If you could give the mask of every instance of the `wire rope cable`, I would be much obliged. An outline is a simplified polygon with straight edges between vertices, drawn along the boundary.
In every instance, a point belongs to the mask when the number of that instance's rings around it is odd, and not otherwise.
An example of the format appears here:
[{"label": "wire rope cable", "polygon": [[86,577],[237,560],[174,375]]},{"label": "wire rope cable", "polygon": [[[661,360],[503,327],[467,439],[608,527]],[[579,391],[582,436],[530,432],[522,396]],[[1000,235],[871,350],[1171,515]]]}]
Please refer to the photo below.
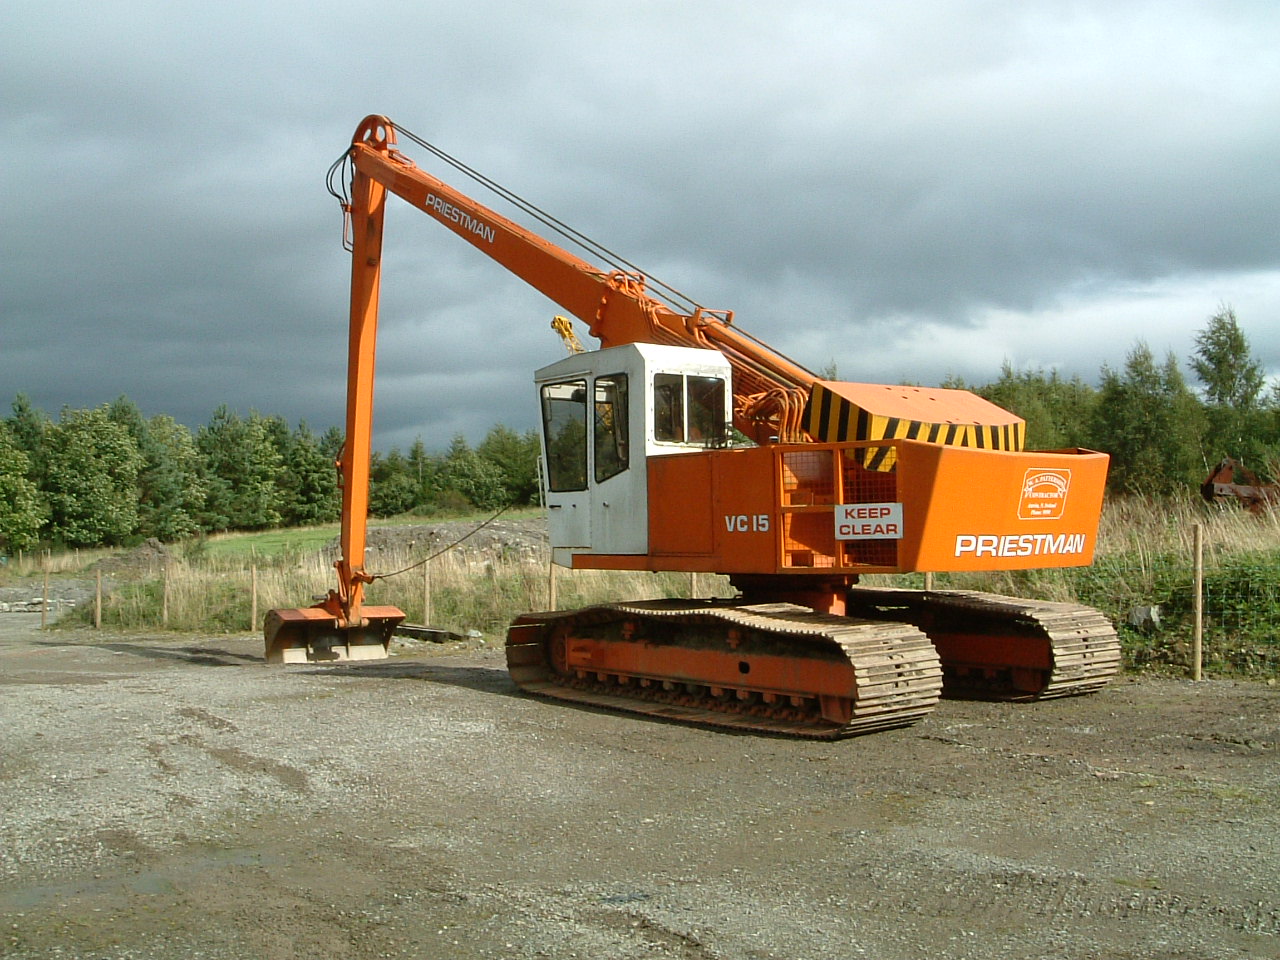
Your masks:
[{"label": "wire rope cable", "polygon": [[[640,275],[645,279],[647,292],[657,297],[677,312],[692,315],[707,308],[691,297],[649,273],[597,241],[579,231],[428,141],[399,125],[392,124],[398,133],[511,204],[590,255],[599,259],[614,269]],[[800,369],[807,369],[750,333],[735,325],[736,331],[768,352],[782,358]]]},{"label": "wire rope cable", "polygon": [[[393,123],[396,132],[455,169],[572,244],[613,269],[641,276],[646,281],[646,289],[653,293],[675,311],[691,315],[705,308],[691,297],[647,272],[601,243],[581,232],[430,142],[403,127]],[[349,191],[351,157],[348,149],[329,168],[326,179],[327,191],[345,208],[350,205]]]},{"label": "wire rope cable", "polygon": [[697,301],[670,285],[656,278],[626,258],[576,229],[435,145],[397,124],[394,128],[405,137],[525,213],[592,256],[598,258],[612,268],[643,276],[649,285],[664,292],[668,306],[681,312],[692,314],[703,307]]},{"label": "wire rope cable", "polygon": [[385,580],[407,573],[422,566],[458,546],[491,524],[512,508],[513,504],[509,503],[470,531],[439,550],[414,563],[399,570],[387,573],[370,575],[370,581]]}]

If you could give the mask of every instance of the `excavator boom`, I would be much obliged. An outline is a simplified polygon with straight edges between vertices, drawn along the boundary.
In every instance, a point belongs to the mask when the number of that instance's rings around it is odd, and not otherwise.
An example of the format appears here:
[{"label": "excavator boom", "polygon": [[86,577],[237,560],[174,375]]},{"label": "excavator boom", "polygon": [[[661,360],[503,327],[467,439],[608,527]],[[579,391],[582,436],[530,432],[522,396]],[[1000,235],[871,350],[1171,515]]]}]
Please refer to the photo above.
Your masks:
[{"label": "excavator boom", "polygon": [[348,157],[355,170],[396,194],[581,320],[603,348],[632,343],[649,343],[715,349],[727,357],[733,367],[739,402],[735,405],[734,422],[740,431],[759,442],[803,438],[801,418],[815,375],[734,326],[732,312],[711,310],[696,305],[685,313],[652,295],[643,274],[627,270],[603,271],[455,189],[408,160],[397,149],[396,127],[386,118],[370,116],[358,128]]},{"label": "excavator boom", "polygon": [[404,613],[393,606],[368,606],[363,603],[365,585],[371,581],[364,568],[368,516],[378,309],[386,187],[357,169],[351,185],[350,234],[352,260],[344,448],[337,463],[341,487],[340,556],[335,565],[338,584],[323,601],[310,608],[270,610],[265,621],[266,657],[269,662],[304,662],[320,660],[383,659],[395,627],[404,619]]}]

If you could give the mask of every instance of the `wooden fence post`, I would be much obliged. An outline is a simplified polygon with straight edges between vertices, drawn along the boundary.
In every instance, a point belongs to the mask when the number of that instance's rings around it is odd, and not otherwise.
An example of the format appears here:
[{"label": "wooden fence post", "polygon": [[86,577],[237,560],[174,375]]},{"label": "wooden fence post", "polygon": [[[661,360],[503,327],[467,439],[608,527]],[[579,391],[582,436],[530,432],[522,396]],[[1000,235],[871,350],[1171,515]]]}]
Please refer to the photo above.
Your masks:
[{"label": "wooden fence post", "polygon": [[251,599],[250,630],[255,632],[258,628],[258,569],[256,563],[251,565]]},{"label": "wooden fence post", "polygon": [[429,558],[423,565],[423,626],[429,626],[432,622],[431,572],[430,574],[431,562]]},{"label": "wooden fence post", "polygon": [[46,565],[43,574],[43,586],[41,608],[41,629],[45,628],[47,624],[47,615],[49,600],[49,575],[46,557]]},{"label": "wooden fence post", "polygon": [[95,630],[101,630],[102,614],[102,572],[100,568],[96,572],[96,580],[93,623]]},{"label": "wooden fence post", "polygon": [[1193,619],[1192,680],[1202,681],[1203,615],[1203,526],[1196,523],[1193,527]]}]

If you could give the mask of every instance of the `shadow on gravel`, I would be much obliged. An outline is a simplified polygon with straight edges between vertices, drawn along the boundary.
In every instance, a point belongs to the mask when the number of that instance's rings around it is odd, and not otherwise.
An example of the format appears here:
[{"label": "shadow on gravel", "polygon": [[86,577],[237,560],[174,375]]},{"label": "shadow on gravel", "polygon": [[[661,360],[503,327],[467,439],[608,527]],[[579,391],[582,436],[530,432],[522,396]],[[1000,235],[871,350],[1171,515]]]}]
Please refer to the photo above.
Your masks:
[{"label": "shadow on gravel", "polygon": [[146,658],[176,660],[199,665],[220,666],[237,666],[249,663],[261,663],[263,658],[259,656],[241,654],[223,649],[197,646],[175,647],[152,647],[143,645],[124,643],[111,643],[102,645],[107,649],[123,653],[129,653]]},{"label": "shadow on gravel", "polygon": [[237,653],[223,649],[204,646],[159,646],[122,642],[91,644],[36,640],[33,645],[46,647],[87,646],[154,660],[168,660],[207,666],[239,666],[248,663],[263,662],[262,657]]},{"label": "shadow on gravel", "polygon": [[301,668],[308,674],[324,676],[329,669],[341,671],[342,675],[378,679],[420,680],[431,683],[442,683],[521,700],[530,700],[551,705],[556,709],[616,718],[623,716],[658,725],[687,728],[691,726],[705,730],[714,729],[715,736],[774,739],[794,739],[783,733],[767,730],[743,729],[704,723],[695,723],[676,717],[666,717],[654,714],[535,695],[519,690],[505,668],[473,666],[451,666],[420,661],[410,662],[376,661],[328,668],[324,667]]},{"label": "shadow on gravel", "polygon": [[[445,683],[485,692],[514,696],[521,696],[505,669],[474,666],[460,666],[391,660],[362,663],[347,663],[328,666],[311,666],[295,665],[271,668],[318,676],[340,676],[371,679],[401,679]],[[92,646],[96,648],[158,661],[171,661],[197,665],[222,667],[229,666],[265,665],[264,658],[258,654],[240,653],[222,648],[203,645],[172,646],[118,641],[89,644],[78,642],[37,639],[32,645],[49,648]]]},{"label": "shadow on gravel", "polygon": [[432,663],[379,661],[367,663],[303,669],[289,668],[291,672],[303,672],[314,675],[332,675],[337,672],[344,676],[374,679],[401,679],[443,683],[489,693],[497,693],[514,697],[522,697],[505,669],[474,666],[452,666]]}]

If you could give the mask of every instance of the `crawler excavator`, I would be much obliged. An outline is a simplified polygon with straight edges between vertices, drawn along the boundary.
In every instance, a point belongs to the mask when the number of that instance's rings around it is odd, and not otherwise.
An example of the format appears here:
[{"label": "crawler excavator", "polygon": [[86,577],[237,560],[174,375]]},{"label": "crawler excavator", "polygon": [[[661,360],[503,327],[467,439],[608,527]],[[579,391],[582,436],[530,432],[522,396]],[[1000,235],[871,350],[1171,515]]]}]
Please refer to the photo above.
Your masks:
[{"label": "crawler excavator", "polygon": [[[1024,421],[966,391],[823,380],[738,328],[731,312],[704,308],[382,117],[369,116],[330,173],[330,189],[343,205],[352,267],[346,446],[340,464],[343,498],[338,586],[315,608],[270,611],[266,624],[267,659],[279,662],[381,657],[402,612],[363,604],[364,546],[376,327],[384,210],[388,192],[408,202],[584,322],[601,347],[574,353],[535,372],[553,562],[575,569],[712,572],[726,575],[739,594],[734,600],[663,599],[521,615],[509,628],[506,659],[513,682],[526,691],[560,699],[719,726],[831,739],[914,723],[933,708],[943,689],[1009,698],[1040,698],[1094,691],[1118,670],[1121,655],[1114,627],[1088,607],[969,592],[860,587],[863,575],[1077,566],[1092,562],[1108,458],[1089,450],[1024,451]],[[494,190],[610,267],[600,268],[479,203],[419,167],[398,149],[398,134]]]}]

